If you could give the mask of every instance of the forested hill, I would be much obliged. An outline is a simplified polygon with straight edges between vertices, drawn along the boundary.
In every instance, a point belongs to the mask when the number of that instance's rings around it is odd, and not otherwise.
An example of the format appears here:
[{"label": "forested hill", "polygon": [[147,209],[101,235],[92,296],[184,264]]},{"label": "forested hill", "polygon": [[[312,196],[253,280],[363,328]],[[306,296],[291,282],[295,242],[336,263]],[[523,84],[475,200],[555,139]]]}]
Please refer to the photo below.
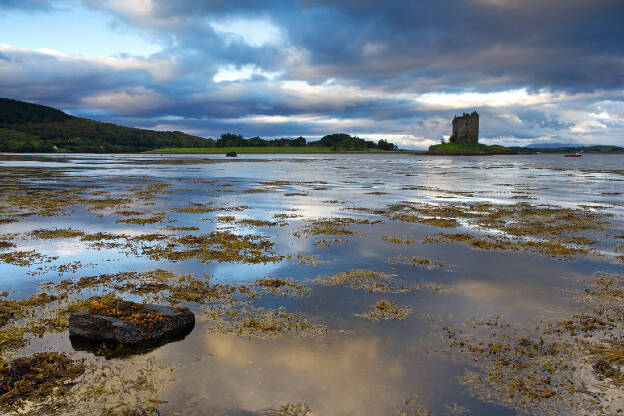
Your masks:
[{"label": "forested hill", "polygon": [[65,121],[73,117],[59,110],[46,106],[19,101],[4,98],[0,98],[0,124],[12,124],[35,123],[54,122]]},{"label": "forested hill", "polygon": [[375,150],[390,151],[397,150],[397,145],[382,139],[377,142],[369,141],[343,133],[326,135],[318,141],[309,143],[302,137],[293,138],[265,139],[254,137],[246,139],[241,135],[230,133],[222,134],[218,140],[189,135],[179,131],[156,131],[125,127],[72,116],[54,108],[0,97],[0,152],[68,152],[91,153],[129,153],[171,148],[254,147],[321,147],[336,151],[366,151]]},{"label": "forested hill", "polygon": [[214,147],[214,140],[190,135],[177,131],[165,132],[124,127],[108,123],[103,123],[88,119],[71,116],[59,110],[49,107],[0,97],[0,152],[52,152],[56,151],[98,153],[139,152],[166,147]]}]

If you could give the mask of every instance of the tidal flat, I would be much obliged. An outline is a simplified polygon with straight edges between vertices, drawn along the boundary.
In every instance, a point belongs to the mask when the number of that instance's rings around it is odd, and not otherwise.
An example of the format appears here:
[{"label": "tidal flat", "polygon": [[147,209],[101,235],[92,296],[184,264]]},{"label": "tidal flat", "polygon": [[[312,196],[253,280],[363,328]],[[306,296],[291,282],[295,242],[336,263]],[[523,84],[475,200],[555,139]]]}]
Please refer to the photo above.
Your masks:
[{"label": "tidal flat", "polygon": [[[620,414],[624,409],[624,159],[618,155],[587,155],[575,161],[556,155],[433,158],[403,154],[245,155],[233,160],[217,155],[65,155],[0,155],[0,414],[59,415],[324,415],[395,416]],[[158,319],[126,301],[188,307],[196,314],[195,328],[183,337],[144,349],[74,344],[68,337],[69,314],[87,309],[150,328]]]}]

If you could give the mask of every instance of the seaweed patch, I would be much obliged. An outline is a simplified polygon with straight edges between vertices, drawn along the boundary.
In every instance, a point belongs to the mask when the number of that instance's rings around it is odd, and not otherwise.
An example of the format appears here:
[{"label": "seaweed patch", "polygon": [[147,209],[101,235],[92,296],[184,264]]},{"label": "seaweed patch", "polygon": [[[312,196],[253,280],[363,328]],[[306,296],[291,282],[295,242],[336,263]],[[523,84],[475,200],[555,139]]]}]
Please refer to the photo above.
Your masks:
[{"label": "seaweed patch", "polygon": [[39,229],[29,232],[28,236],[39,239],[66,239],[80,237],[84,237],[85,233],[79,230],[69,229]]},{"label": "seaweed patch", "polygon": [[621,301],[624,297],[624,276],[616,274],[598,273],[591,276],[582,297],[588,307],[560,321],[541,321],[533,328],[520,327],[504,322],[501,317],[495,316],[482,320],[474,320],[458,326],[444,326],[450,346],[471,359],[471,367],[462,378],[462,382],[479,397],[485,401],[496,402],[521,411],[544,414],[560,414],[563,408],[574,413],[607,411],[613,398],[608,394],[609,386],[620,387],[624,382],[624,343],[621,335],[624,324]]},{"label": "seaweed patch", "polygon": [[382,236],[381,239],[386,242],[394,244],[405,244],[407,245],[416,243],[414,242],[416,241],[408,238],[404,238],[388,236]]},{"label": "seaweed patch", "polygon": [[58,397],[66,395],[76,382],[71,382],[84,373],[86,366],[81,362],[73,360],[64,354],[50,352],[52,353],[38,353],[31,356],[18,358],[7,362],[0,359],[0,406],[6,410],[18,410],[25,401],[40,401],[53,396]]},{"label": "seaweed patch", "polygon": [[383,293],[405,293],[411,291],[411,288],[407,287],[399,282],[393,274],[365,269],[354,269],[349,271],[335,274],[330,276],[319,276],[314,279],[314,282],[326,286],[346,286],[355,289],[362,289],[372,293],[378,292]]},{"label": "seaweed patch", "polygon": [[29,251],[15,251],[7,253],[0,253],[0,261],[5,263],[23,267],[30,266],[35,264],[48,263],[58,259],[58,256],[48,256],[38,253],[33,250]]},{"label": "seaweed patch", "polygon": [[415,267],[422,267],[427,269],[442,268],[447,268],[446,264],[431,259],[412,256],[410,257],[401,256],[397,256],[387,260],[388,263],[393,264],[400,264],[411,265]]},{"label": "seaweed patch", "polygon": [[396,302],[390,301],[386,299],[382,299],[370,310],[364,313],[356,314],[354,316],[365,318],[374,321],[397,319],[398,320],[404,320],[412,314],[412,309],[408,306],[399,306]]},{"label": "seaweed patch", "polygon": [[313,324],[300,314],[288,312],[283,308],[271,309],[253,307],[234,308],[226,305],[218,304],[205,308],[208,324],[212,332],[227,334],[232,333],[248,337],[269,338],[291,334],[301,336],[317,336],[327,334],[326,326]]},{"label": "seaweed patch", "polygon": [[298,297],[303,296],[309,296],[311,292],[311,289],[300,284],[289,278],[277,278],[269,276],[268,277],[262,278],[255,281],[251,284],[252,287],[261,289],[262,293],[283,296],[294,296]]},{"label": "seaweed patch", "polygon": [[312,414],[310,408],[307,404],[303,403],[298,403],[292,404],[284,405],[277,408],[267,410],[262,412],[259,416],[309,416]]}]

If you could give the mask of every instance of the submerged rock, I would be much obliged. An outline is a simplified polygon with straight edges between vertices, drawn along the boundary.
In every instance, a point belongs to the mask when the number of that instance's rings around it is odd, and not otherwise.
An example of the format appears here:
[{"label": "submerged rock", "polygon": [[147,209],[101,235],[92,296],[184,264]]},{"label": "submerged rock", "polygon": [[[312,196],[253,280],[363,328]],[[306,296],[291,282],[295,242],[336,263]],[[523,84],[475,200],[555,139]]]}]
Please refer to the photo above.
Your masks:
[{"label": "submerged rock", "polygon": [[226,157],[237,157],[237,153],[234,151],[230,152],[228,152],[226,153]]},{"label": "submerged rock", "polygon": [[160,344],[163,339],[175,338],[180,335],[185,336],[193,329],[195,322],[195,316],[189,308],[181,307],[173,307],[150,304],[143,305],[131,302],[125,302],[141,308],[145,312],[144,316],[152,320],[146,324],[137,321],[135,313],[130,320],[119,317],[107,316],[103,314],[98,314],[88,310],[72,313],[69,319],[69,338],[98,343],[111,343],[129,345],[146,344]]}]

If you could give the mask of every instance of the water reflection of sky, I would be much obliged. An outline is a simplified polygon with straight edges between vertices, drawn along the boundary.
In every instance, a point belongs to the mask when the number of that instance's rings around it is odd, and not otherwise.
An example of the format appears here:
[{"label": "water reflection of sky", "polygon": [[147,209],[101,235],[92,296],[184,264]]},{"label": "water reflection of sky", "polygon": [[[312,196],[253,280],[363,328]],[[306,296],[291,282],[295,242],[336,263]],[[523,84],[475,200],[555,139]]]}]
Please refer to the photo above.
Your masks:
[{"label": "water reflection of sky", "polygon": [[[460,320],[497,314],[523,325],[542,315],[562,313],[575,305],[567,290],[580,287],[578,277],[600,270],[621,270],[621,266],[595,260],[564,261],[522,253],[476,251],[462,245],[418,244],[423,237],[438,231],[422,225],[391,222],[375,225],[351,225],[355,235],[345,237],[346,243],[328,248],[312,245],[317,238],[293,237],[307,219],[335,216],[368,217],[366,213],[344,210],[349,207],[381,208],[400,201],[452,203],[469,202],[517,203],[516,195],[531,197],[527,202],[570,206],[603,204],[618,218],[624,213],[622,191],[624,160],[618,156],[585,155],[581,160],[568,160],[559,155],[515,156],[488,158],[430,158],[408,155],[244,155],[233,161],[219,155],[160,156],[156,155],[68,155],[20,160],[20,156],[0,160],[0,168],[22,175],[23,184],[113,191],[114,196],[138,184],[167,182],[175,192],[157,196],[152,207],[138,201],[128,209],[163,211],[176,222],[141,226],[115,223],[116,216],[99,217],[76,206],[71,215],[45,218],[29,217],[18,223],[0,225],[0,233],[24,233],[37,228],[75,228],[91,233],[101,231],[133,235],[150,232],[170,233],[164,225],[200,227],[192,235],[230,227],[237,233],[263,236],[274,242],[277,252],[291,257],[277,263],[260,264],[177,262],[154,261],[112,249],[94,250],[78,240],[16,240],[18,250],[33,250],[49,256],[60,256],[56,264],[80,261],[85,266],[76,273],[41,272],[27,275],[36,269],[0,264],[0,290],[13,290],[16,298],[34,292],[41,281],[77,276],[161,268],[177,272],[212,275],[219,281],[242,282],[266,276],[291,277],[314,287],[312,297],[299,299],[263,299],[265,306],[282,305],[330,328],[328,336],[317,338],[246,339],[235,336],[209,334],[201,324],[185,339],[147,354],[161,364],[179,365],[175,379],[161,394],[165,410],[191,414],[247,414],[291,402],[307,402],[317,415],[395,415],[404,400],[417,396],[428,407],[444,415],[444,404],[457,402],[480,415],[513,414],[508,411],[470,398],[456,380],[465,366],[435,352],[446,348],[440,333],[424,317],[434,316]],[[376,295],[341,287],[322,287],[311,283],[314,277],[356,268],[367,268],[392,273],[411,287],[422,283],[425,288],[405,294]],[[352,316],[370,309],[382,297],[413,307],[413,315],[406,322],[371,322]],[[279,212],[299,215],[283,227],[256,227],[218,223],[215,215],[231,215],[238,219],[272,220]],[[220,206],[248,206],[246,210],[199,214],[174,213],[172,209],[209,201]],[[385,261],[397,255],[424,257],[448,264],[448,270],[418,268]],[[385,234],[417,240],[414,245],[393,245],[380,240]],[[298,264],[296,254],[319,255],[320,265]],[[268,187],[272,192],[246,194],[241,191]],[[261,181],[291,181],[291,184],[265,185]],[[45,173],[30,177],[27,168],[36,168]],[[443,289],[436,292],[425,287],[431,282]],[[305,192],[306,196],[287,196],[283,194]],[[200,183],[193,179],[220,181],[216,183]]]}]

